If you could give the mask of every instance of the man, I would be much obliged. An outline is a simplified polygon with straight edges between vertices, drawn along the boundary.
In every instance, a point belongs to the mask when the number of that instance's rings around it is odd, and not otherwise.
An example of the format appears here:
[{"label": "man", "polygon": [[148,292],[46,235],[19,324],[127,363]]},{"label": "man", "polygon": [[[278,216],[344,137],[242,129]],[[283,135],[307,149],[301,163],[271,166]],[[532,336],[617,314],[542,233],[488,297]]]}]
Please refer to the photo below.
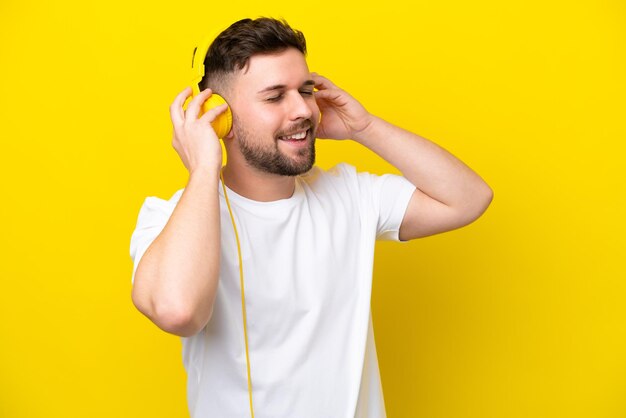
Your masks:
[{"label": "man", "polygon": [[[191,91],[187,88],[176,97],[170,109],[174,132],[173,145],[190,174],[187,185],[168,201],[152,197],[145,200],[130,244],[135,265],[132,298],[137,308],[163,330],[182,337],[184,363],[188,376],[188,401],[192,417],[283,417],[312,418],[385,417],[385,413],[371,322],[370,303],[374,239],[405,241],[454,229],[472,222],[484,212],[492,198],[492,191],[476,173],[439,146],[370,114],[358,101],[324,77],[310,72],[305,61],[306,46],[304,36],[279,20],[261,18],[236,22],[218,36],[206,55],[203,91],[182,108]],[[342,163],[326,172],[314,166],[315,138],[351,139],[367,147],[399,169],[404,176],[359,174],[354,168]],[[200,107],[214,91],[224,97],[233,113],[233,129],[223,138],[228,159],[223,171],[224,190],[220,180],[222,149],[210,122],[227,109],[225,104],[200,115]],[[239,233],[241,251],[240,265],[234,226]],[[226,197],[230,201],[234,218],[231,224]]]}]

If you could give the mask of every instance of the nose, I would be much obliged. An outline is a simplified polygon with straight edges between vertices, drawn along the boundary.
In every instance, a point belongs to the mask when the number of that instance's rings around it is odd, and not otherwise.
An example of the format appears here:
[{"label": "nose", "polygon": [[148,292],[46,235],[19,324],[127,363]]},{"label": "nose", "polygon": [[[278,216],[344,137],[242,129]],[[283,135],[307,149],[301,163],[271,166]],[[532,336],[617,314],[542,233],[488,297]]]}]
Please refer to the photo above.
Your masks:
[{"label": "nose", "polygon": [[302,96],[300,92],[294,92],[291,97],[289,101],[289,116],[291,120],[306,119],[310,119],[313,114],[313,110],[311,107],[315,103],[315,99],[308,100]]}]

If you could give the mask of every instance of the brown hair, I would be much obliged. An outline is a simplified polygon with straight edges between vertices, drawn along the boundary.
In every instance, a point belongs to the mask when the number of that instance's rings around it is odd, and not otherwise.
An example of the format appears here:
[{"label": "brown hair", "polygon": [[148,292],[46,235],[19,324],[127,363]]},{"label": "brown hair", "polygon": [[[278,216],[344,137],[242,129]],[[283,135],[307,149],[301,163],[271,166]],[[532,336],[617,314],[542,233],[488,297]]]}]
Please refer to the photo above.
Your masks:
[{"label": "brown hair", "polygon": [[248,18],[240,20],[234,23],[218,35],[209,48],[204,62],[205,74],[200,84],[200,89],[203,90],[210,86],[215,89],[220,90],[224,89],[225,80],[228,75],[246,67],[251,57],[257,54],[269,54],[282,51],[288,48],[292,47],[306,55],[306,41],[303,33],[290,27],[286,21],[264,17],[253,20]]}]

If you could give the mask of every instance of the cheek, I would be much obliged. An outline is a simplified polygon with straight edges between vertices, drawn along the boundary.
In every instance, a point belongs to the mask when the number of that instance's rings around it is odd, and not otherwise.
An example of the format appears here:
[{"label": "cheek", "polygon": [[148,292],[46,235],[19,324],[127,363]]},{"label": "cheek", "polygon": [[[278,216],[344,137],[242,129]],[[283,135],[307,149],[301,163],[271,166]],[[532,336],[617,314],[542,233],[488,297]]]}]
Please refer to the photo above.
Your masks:
[{"label": "cheek", "polygon": [[278,117],[278,112],[271,112],[267,111],[259,110],[255,117],[255,125],[251,125],[256,129],[256,127],[275,130],[279,129],[281,125],[281,120],[279,116]]},{"label": "cheek", "polygon": [[271,134],[280,129],[281,126],[280,121],[275,112],[269,112],[261,107],[253,108],[242,109],[237,112],[237,122],[239,123],[249,131],[254,132],[267,134],[267,133]]}]

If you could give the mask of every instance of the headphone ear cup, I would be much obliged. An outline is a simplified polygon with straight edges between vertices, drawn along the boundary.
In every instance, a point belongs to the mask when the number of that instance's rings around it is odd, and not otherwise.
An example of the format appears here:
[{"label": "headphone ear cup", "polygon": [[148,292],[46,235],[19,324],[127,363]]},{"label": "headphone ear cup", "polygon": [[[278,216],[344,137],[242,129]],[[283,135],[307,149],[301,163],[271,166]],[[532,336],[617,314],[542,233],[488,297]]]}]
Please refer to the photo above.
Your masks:
[{"label": "headphone ear cup", "polygon": [[[191,73],[192,71],[192,80],[191,84],[192,90],[192,96],[197,96],[200,92],[200,85],[205,75],[205,70],[204,61],[210,46],[216,36],[204,38],[202,43],[197,46],[193,52]],[[229,106],[227,110],[220,114],[212,123],[212,125],[218,137],[222,139],[228,135],[232,127],[232,113]],[[200,116],[209,110],[215,107],[226,103],[225,99],[217,94],[213,94],[204,102],[200,111]],[[185,110],[190,98],[185,103],[183,107]]]},{"label": "headphone ear cup", "polygon": [[[225,111],[218,116],[212,123],[212,125],[215,131],[217,136],[221,139],[227,136],[230,131],[232,127],[232,113],[229,106]],[[201,110],[201,115],[205,113],[209,110],[216,107],[227,103],[223,97],[216,94],[212,94],[204,103]]]}]

